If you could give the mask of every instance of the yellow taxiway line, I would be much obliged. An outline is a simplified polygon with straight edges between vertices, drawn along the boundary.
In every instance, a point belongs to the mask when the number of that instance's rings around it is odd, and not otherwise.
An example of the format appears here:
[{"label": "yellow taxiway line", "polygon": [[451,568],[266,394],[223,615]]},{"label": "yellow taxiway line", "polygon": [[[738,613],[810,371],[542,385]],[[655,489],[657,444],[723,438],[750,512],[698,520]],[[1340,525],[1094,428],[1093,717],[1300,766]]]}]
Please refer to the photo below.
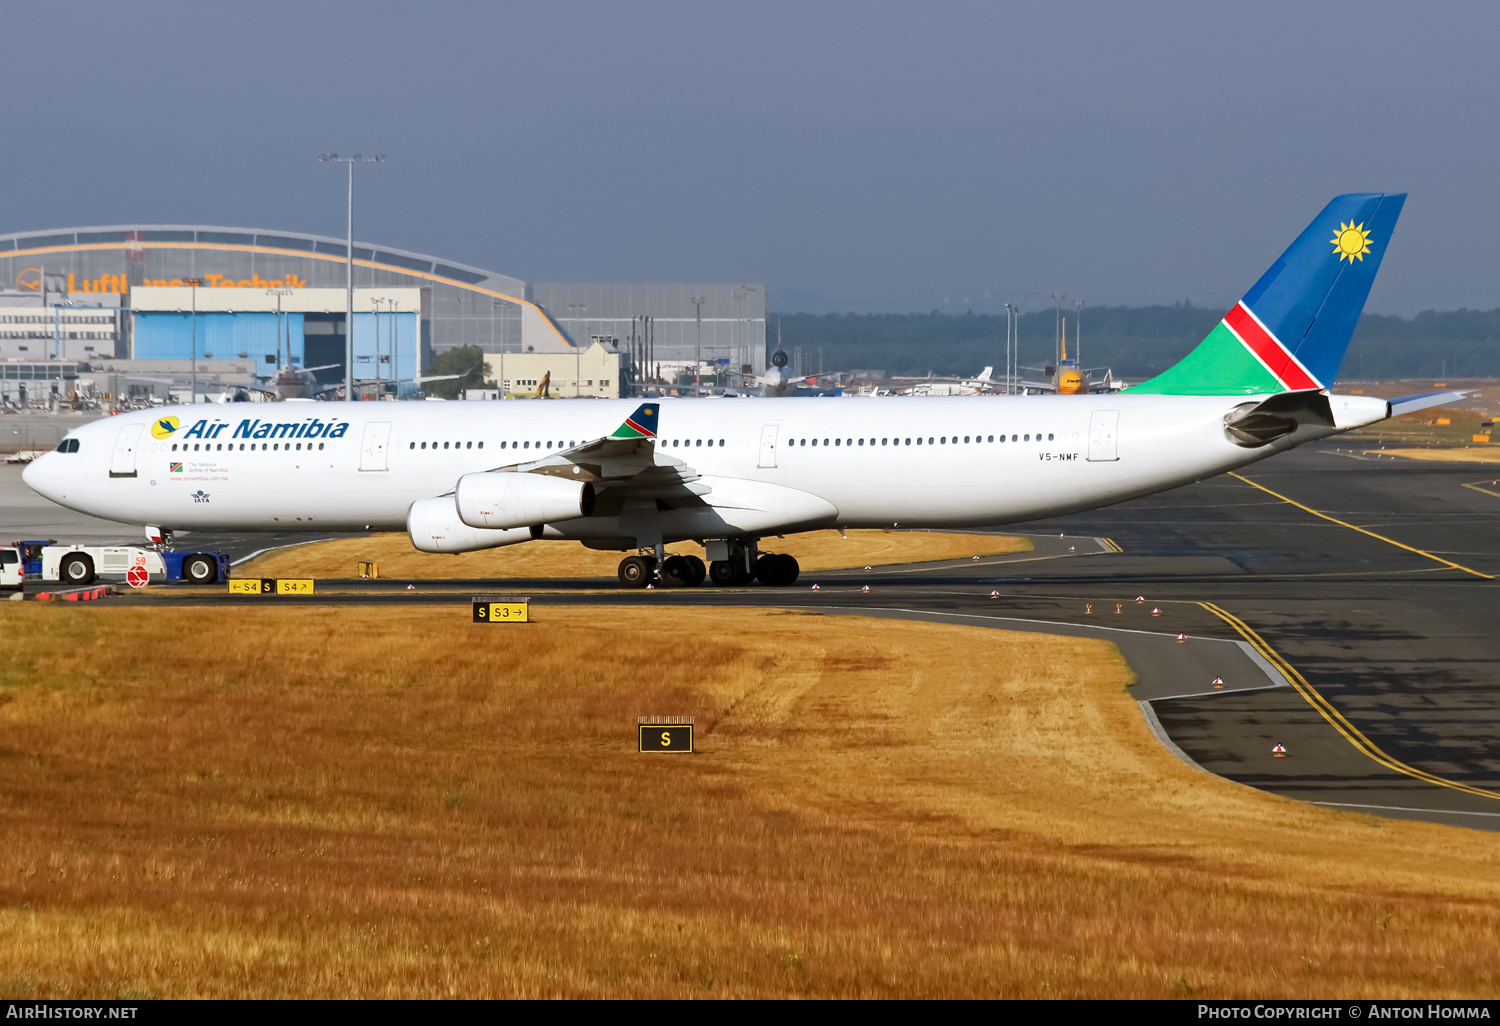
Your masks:
[{"label": "yellow taxiway line", "polygon": [[1445,559],[1430,552],[1413,547],[1339,519],[1302,504],[1232,471],[1229,475],[1272,496],[1318,517],[1399,548],[1419,555],[1450,567],[1484,579],[1496,579],[1492,576]]},{"label": "yellow taxiway line", "polygon": [[1495,497],[1500,497],[1500,492],[1499,492],[1480,486],[1485,484],[1496,485],[1496,480],[1467,483],[1462,483],[1463,487]]},{"label": "yellow taxiway line", "polygon": [[1385,767],[1424,782],[1487,798],[1500,799],[1500,792],[1455,782],[1408,765],[1386,754],[1351,723],[1290,664],[1242,620],[1213,603],[1199,602],[1200,606],[1226,622],[1281,672],[1304,699],[1332,726],[1360,752]]}]

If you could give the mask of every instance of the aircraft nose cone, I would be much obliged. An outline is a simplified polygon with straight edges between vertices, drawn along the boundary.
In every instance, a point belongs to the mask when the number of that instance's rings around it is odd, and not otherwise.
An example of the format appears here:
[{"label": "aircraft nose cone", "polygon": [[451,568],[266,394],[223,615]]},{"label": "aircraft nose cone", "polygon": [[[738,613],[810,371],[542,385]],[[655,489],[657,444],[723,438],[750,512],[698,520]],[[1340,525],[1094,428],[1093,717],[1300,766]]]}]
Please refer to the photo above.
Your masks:
[{"label": "aircraft nose cone", "polygon": [[55,471],[58,455],[49,452],[31,461],[22,471],[22,480],[30,489],[51,500],[57,501],[58,495],[56,490],[57,478]]}]

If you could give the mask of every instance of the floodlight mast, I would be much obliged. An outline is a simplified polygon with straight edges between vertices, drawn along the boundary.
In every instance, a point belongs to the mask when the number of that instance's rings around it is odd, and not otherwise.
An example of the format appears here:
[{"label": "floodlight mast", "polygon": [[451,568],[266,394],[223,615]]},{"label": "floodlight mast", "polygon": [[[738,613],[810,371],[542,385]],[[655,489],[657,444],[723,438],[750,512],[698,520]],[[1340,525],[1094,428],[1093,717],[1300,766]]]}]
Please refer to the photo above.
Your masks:
[{"label": "floodlight mast", "polygon": [[354,401],[353,378],[354,351],[353,290],[353,170],[355,163],[367,162],[382,163],[386,157],[382,154],[367,158],[359,154],[348,157],[341,157],[334,153],[325,153],[317,158],[322,162],[342,162],[348,164],[347,223],[346,273],[346,314],[345,331],[346,337],[345,352],[345,401]]}]

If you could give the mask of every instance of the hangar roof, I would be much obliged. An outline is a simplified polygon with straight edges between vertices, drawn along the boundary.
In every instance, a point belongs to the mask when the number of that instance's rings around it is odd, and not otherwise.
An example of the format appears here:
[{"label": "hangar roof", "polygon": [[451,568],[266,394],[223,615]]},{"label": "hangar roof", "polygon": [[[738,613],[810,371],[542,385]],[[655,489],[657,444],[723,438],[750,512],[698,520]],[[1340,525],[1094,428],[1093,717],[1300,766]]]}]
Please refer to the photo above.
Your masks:
[{"label": "hangar roof", "polygon": [[[340,262],[348,258],[345,240],[305,233],[215,226],[134,224],[61,229],[0,235],[0,257],[37,253],[119,248],[140,244],[144,248],[197,248],[260,251]],[[381,247],[355,241],[354,262],[503,296],[523,302],[528,298],[525,281],[475,267],[391,247]]]}]

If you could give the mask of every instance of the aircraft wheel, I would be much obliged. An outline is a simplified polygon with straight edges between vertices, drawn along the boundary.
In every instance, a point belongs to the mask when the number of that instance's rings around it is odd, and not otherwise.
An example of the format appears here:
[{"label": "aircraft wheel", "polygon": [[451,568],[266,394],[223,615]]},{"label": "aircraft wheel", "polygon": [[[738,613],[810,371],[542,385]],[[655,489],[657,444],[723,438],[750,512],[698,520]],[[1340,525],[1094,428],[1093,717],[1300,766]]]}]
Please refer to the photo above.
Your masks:
[{"label": "aircraft wheel", "polygon": [[59,569],[60,577],[65,583],[75,585],[86,585],[92,582],[96,576],[91,558],[86,555],[74,554],[66,557],[62,560]]},{"label": "aircraft wheel", "polygon": [[749,585],[755,578],[753,566],[749,568],[745,566],[742,560],[733,560],[732,564],[734,577],[732,583],[736,585]]},{"label": "aircraft wheel", "polygon": [[696,556],[690,555],[685,557],[691,568],[692,573],[689,582],[689,587],[696,587],[702,584],[707,574],[707,569],[702,559]]},{"label": "aircraft wheel", "polygon": [[760,556],[754,566],[754,576],[763,584],[769,586],[777,586],[781,584],[782,573],[779,556],[767,553]]},{"label": "aircraft wheel", "polygon": [[618,570],[618,577],[622,585],[629,588],[645,588],[651,581],[654,569],[654,560],[648,557],[636,555],[627,557],[620,562]]},{"label": "aircraft wheel", "polygon": [[795,583],[800,573],[800,566],[797,560],[791,555],[783,554],[776,557],[779,561],[781,566],[781,578],[779,583],[783,586],[789,586]]},{"label": "aircraft wheel", "polygon": [[662,584],[668,587],[684,587],[691,586],[693,575],[692,567],[687,558],[680,555],[670,555],[663,561],[660,576]]},{"label": "aircraft wheel", "polygon": [[207,556],[194,555],[183,562],[183,577],[192,584],[206,585],[214,583],[218,578],[217,568],[214,561]]},{"label": "aircraft wheel", "polygon": [[708,578],[717,586],[731,586],[738,583],[738,569],[735,563],[731,561],[715,560],[708,567]]}]

